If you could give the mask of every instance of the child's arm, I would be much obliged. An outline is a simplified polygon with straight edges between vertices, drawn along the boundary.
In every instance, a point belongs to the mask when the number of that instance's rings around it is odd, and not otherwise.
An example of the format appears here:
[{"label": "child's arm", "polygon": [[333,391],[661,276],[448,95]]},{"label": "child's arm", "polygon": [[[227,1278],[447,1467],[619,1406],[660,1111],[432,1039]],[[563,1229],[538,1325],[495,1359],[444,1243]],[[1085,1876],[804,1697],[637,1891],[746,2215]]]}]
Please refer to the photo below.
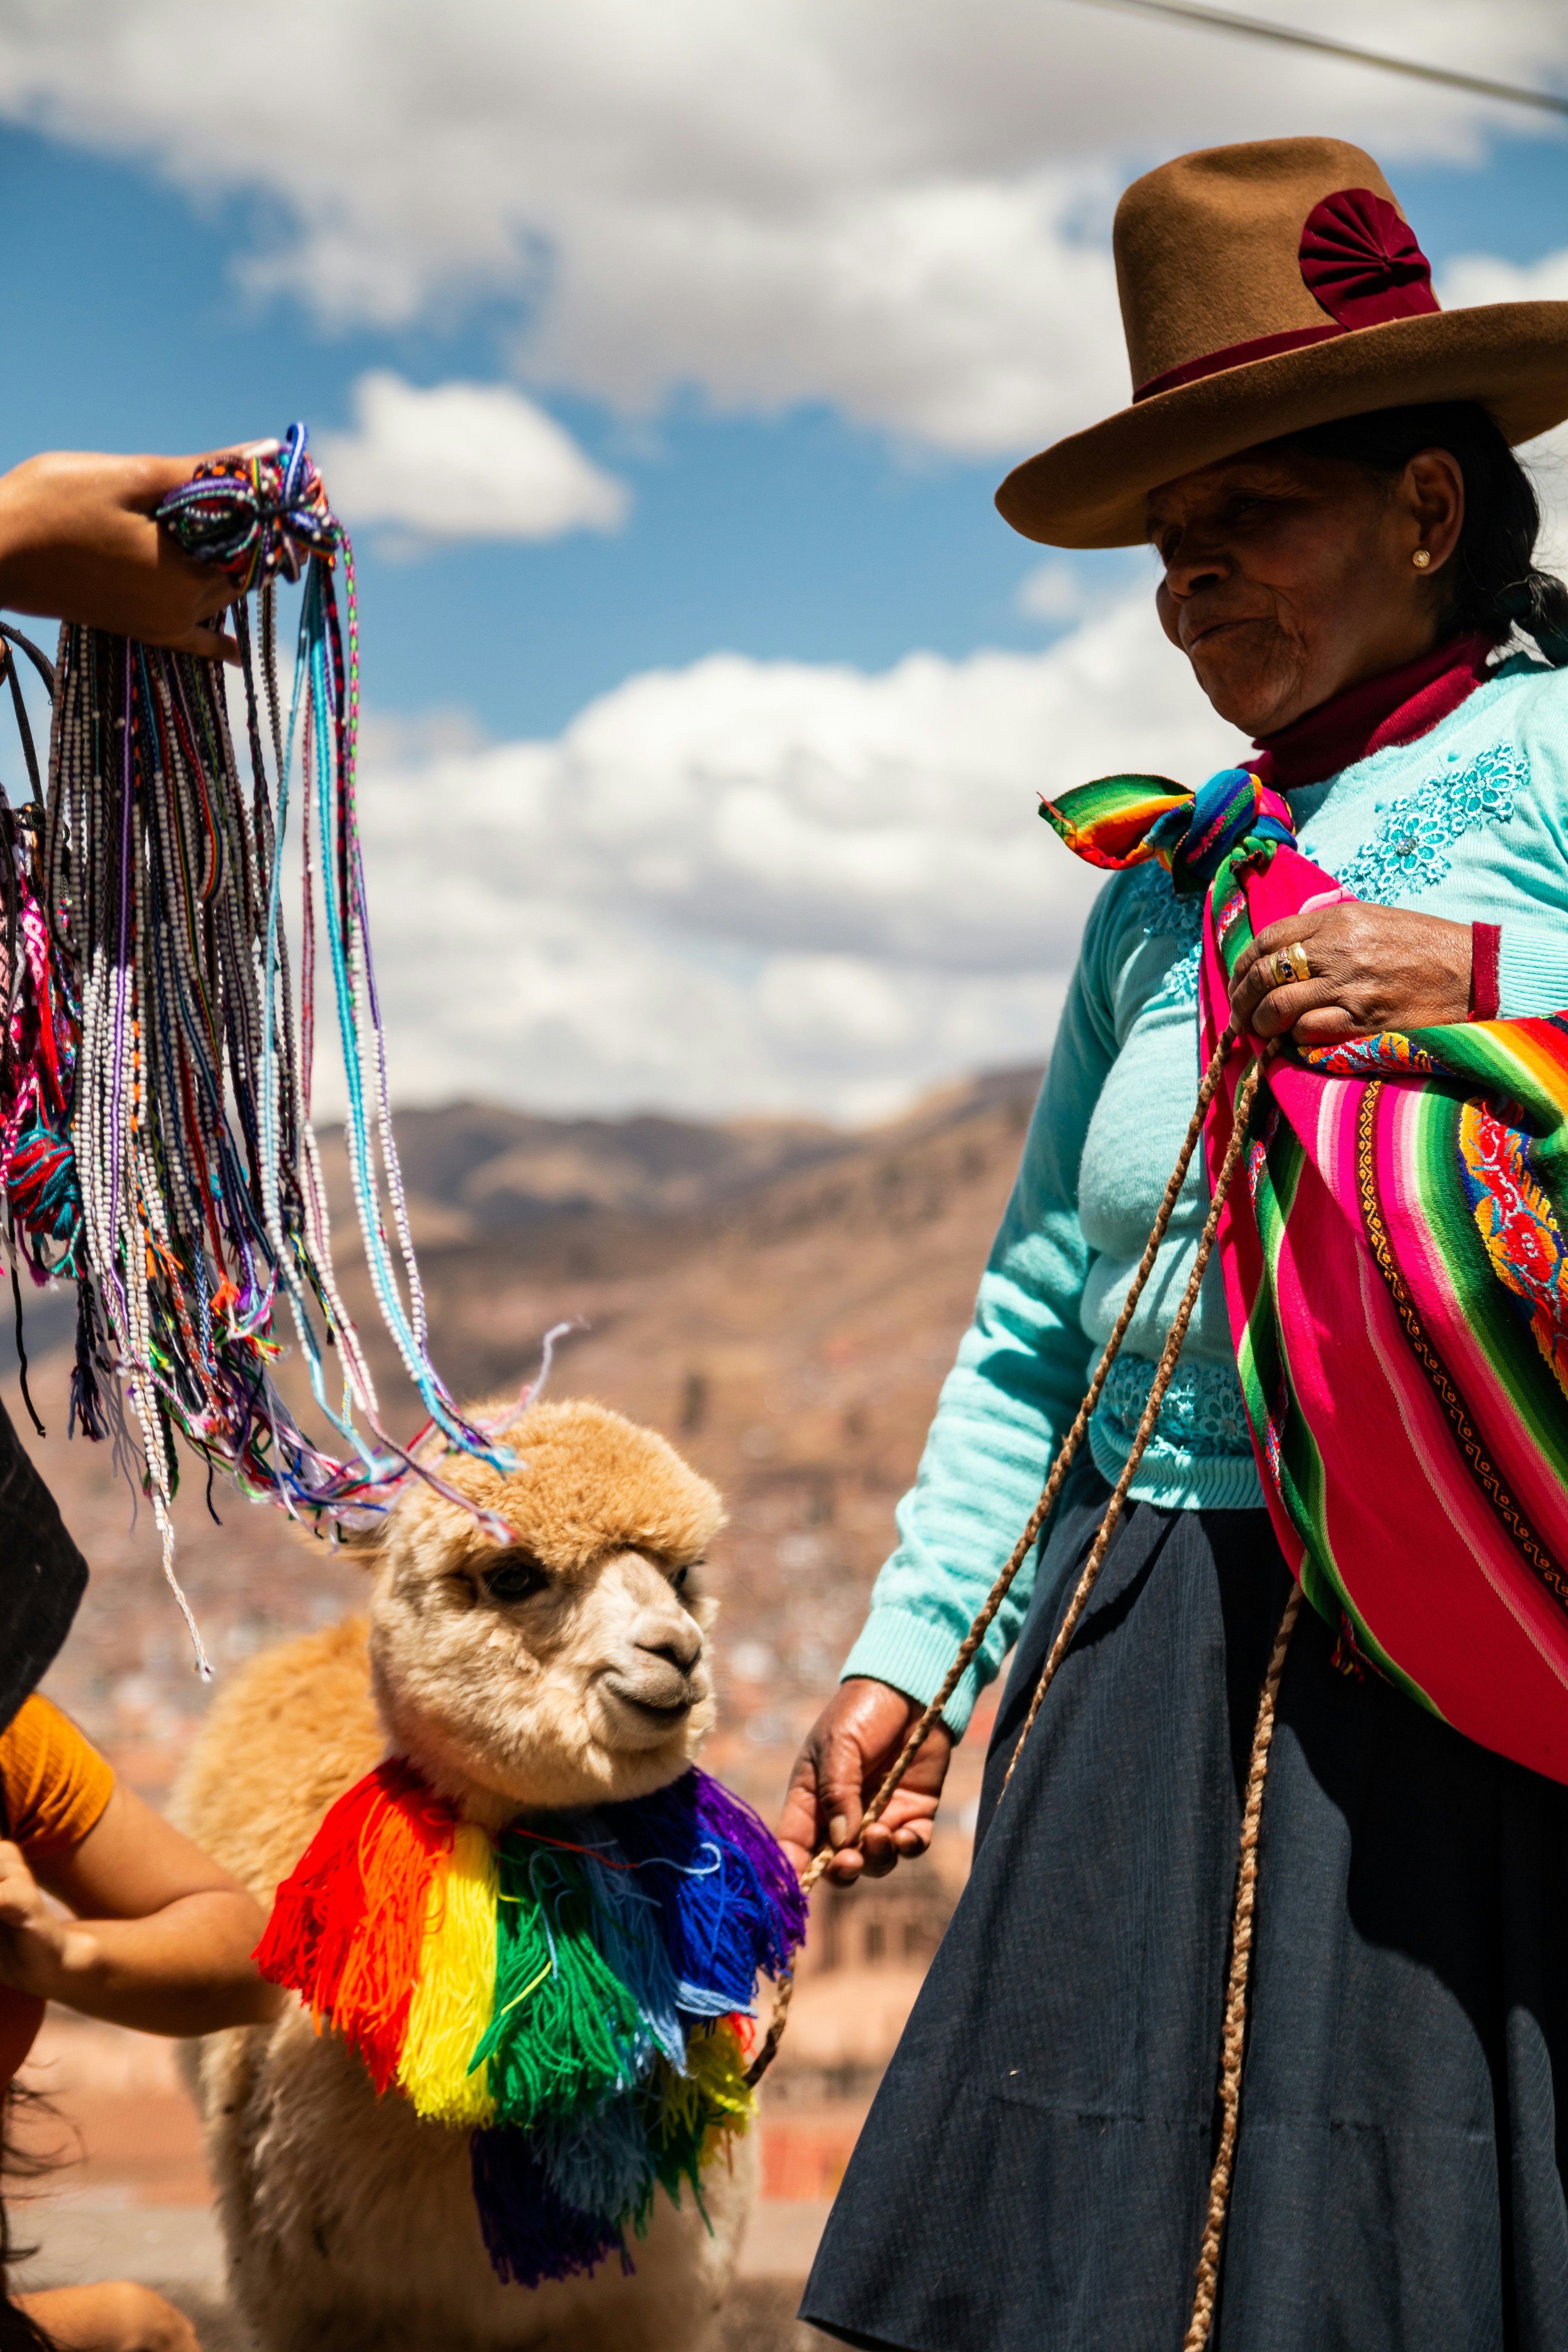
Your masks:
[{"label": "child's arm", "polygon": [[[133,1793],[118,1784],[95,1825],[76,1847],[39,1859],[36,1878],[16,1844],[0,1842],[0,1984],[114,2022],[152,2032],[188,2036],[276,2016],[283,1996],[260,1980],[250,1957],[267,1924],[261,1907],[243,1886]],[[45,1905],[39,1884],[79,1916],[61,1921]]]}]

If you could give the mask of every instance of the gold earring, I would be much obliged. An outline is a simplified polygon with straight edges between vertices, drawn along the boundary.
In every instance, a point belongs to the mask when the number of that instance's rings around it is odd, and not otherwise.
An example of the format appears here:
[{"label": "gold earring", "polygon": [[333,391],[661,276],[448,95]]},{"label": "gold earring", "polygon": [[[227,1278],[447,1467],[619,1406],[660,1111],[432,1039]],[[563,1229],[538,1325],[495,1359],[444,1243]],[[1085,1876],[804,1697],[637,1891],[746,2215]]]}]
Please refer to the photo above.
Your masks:
[{"label": "gold earring", "polygon": [[1415,568],[1422,570],[1428,568],[1432,560],[1430,551],[1424,548],[1418,548],[1413,552],[1412,562]]}]

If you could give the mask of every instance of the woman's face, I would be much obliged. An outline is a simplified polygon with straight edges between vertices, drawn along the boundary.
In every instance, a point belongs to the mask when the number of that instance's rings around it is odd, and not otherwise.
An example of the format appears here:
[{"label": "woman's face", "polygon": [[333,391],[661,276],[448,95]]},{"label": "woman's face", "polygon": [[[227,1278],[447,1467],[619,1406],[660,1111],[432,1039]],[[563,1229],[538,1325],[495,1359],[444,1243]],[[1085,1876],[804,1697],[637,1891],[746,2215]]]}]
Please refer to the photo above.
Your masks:
[{"label": "woman's face", "polygon": [[[1457,542],[1464,511],[1463,477],[1454,457],[1440,448],[1418,453],[1392,484],[1343,459],[1317,457],[1279,443],[1257,448],[1165,484],[1150,497],[1150,538],[1164,569],[1155,601],[1165,633],[1188,656],[1200,685],[1220,715],[1251,736],[1271,734],[1343,689],[1422,656],[1440,640],[1450,600],[1449,582],[1441,575]],[[1418,548],[1430,554],[1426,568],[1412,562]]]}]

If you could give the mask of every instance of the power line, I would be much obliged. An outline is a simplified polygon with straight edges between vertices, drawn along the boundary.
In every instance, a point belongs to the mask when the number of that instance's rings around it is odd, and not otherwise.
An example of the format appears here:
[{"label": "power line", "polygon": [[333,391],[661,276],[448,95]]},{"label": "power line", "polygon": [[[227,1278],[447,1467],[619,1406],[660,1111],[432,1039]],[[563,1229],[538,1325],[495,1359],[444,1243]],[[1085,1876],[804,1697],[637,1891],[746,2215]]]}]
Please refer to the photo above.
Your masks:
[{"label": "power line", "polygon": [[1526,106],[1562,117],[1568,117],[1568,96],[1562,96],[1404,58],[1223,9],[1196,5],[1194,0],[1079,0],[1080,5],[1119,9],[1191,22],[1199,26],[1310,50],[1487,98]]}]

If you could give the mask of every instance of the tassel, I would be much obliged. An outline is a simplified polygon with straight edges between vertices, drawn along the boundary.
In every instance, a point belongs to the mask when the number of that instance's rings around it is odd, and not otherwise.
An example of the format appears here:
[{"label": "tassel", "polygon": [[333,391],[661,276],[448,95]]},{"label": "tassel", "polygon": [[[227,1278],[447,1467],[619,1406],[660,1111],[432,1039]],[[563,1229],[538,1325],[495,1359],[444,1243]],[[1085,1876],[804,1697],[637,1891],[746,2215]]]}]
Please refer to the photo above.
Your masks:
[{"label": "tassel", "polygon": [[319,2025],[326,2018],[360,2052],[381,2093],[395,2080],[422,1948],[429,1881],[453,1844],[454,1814],[402,1759],[390,1759],[354,1786],[332,1807],[294,1873],[279,1886],[268,1927],[255,1957],[263,1979],[299,1991]]},{"label": "tassel", "polygon": [[500,2117],[521,2129],[545,2118],[598,2107],[607,2094],[631,2086],[637,2075],[636,2052],[640,2022],[633,1996],[606,1965],[593,1938],[594,1906],[578,1858],[508,1834],[498,1847],[500,1908],[494,2017],[473,2058],[490,2061],[489,2082]]},{"label": "tassel", "polygon": [[689,2014],[714,2017],[752,2010],[759,1971],[776,1976],[786,1970],[805,1932],[805,1902],[785,1856],[754,1811],[710,1777],[694,1767],[668,1788],[629,1804],[604,1809],[603,1819],[663,1908],[667,1948],[679,1983],[679,2005]]},{"label": "tassel", "polygon": [[[701,2211],[700,2170],[728,2135],[745,2132],[755,2112],[755,2096],[744,2080],[745,2059],[739,2037],[728,2019],[695,2027],[689,2040],[685,2074],[679,2074],[663,2063],[645,2097],[649,2145],[656,2181],[679,2206],[683,2184],[689,2186]],[[637,2235],[645,2233],[652,2205],[652,2188],[634,2220]]]},{"label": "tassel", "polygon": [[[663,1914],[657,1895],[641,1884],[613,1847],[608,1858],[586,1849],[582,1858],[589,1889],[595,1904],[593,1933],[606,1964],[629,1990],[640,2018],[634,2053],[636,2073],[642,2074],[657,2051],[679,2069],[685,2063],[685,2034],[679,2013],[679,1985],[663,1937]],[[591,1820],[584,1823],[584,1846],[598,1824]]]},{"label": "tassel", "polygon": [[591,2273],[613,2252],[620,2252],[624,2270],[631,2269],[621,2230],[614,2223],[570,2206],[552,2189],[526,2135],[513,2128],[475,2132],[471,2147],[473,2191],[486,2248],[499,2277],[528,2288]]},{"label": "tassel", "polygon": [[497,1984],[497,1870],[494,1843],[485,1829],[465,1822],[457,1827],[449,1866],[433,1876],[427,1891],[425,1935],[396,2080],[422,2117],[455,2127],[486,2126],[496,2118],[485,2061],[472,2057],[491,2020]]},{"label": "tassel", "polygon": [[597,2115],[556,2121],[529,2136],[552,2189],[567,2204],[582,2211],[620,2218],[635,2214],[650,2203],[656,2179],[644,2100],[637,2093],[612,2098]]}]

